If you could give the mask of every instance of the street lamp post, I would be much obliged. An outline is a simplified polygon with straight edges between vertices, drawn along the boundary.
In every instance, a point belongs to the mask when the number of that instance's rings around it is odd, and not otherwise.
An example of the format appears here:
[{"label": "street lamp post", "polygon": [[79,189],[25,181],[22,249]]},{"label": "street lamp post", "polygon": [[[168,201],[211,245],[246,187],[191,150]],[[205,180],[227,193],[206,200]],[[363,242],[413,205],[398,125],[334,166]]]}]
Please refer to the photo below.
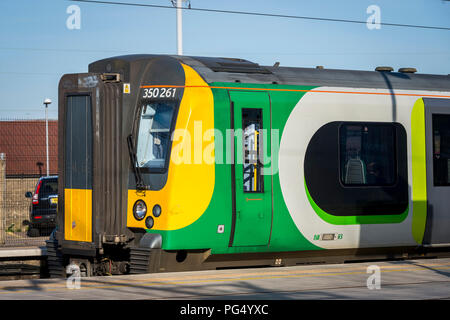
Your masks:
[{"label": "street lamp post", "polygon": [[46,127],[46,168],[47,176],[49,176],[49,155],[48,136],[48,105],[51,104],[51,100],[48,98],[47,97],[44,101],[45,109]]}]

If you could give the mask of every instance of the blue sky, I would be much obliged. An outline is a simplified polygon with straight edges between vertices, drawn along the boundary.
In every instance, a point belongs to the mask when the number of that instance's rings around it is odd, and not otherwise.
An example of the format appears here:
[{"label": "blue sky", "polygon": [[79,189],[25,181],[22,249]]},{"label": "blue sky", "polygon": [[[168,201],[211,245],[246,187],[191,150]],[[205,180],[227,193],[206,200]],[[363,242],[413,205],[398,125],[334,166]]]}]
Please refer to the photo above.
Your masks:
[{"label": "blue sky", "polygon": [[[163,9],[91,4],[62,0],[1,0],[0,6],[0,119],[44,118],[43,100],[48,96],[53,102],[49,109],[50,118],[57,119],[57,88],[60,77],[66,73],[86,72],[89,63],[99,59],[118,55],[140,53],[176,53],[176,12],[172,9]],[[322,65],[328,68],[366,70],[371,70],[380,65],[392,66],[396,70],[401,67],[415,67],[421,73],[450,74],[450,31],[382,26],[380,30],[370,30],[363,24],[354,24],[200,12],[183,10],[183,38],[185,55],[217,56],[243,58],[265,65],[271,65],[277,61],[283,66],[308,67]],[[366,11],[371,4],[381,8],[381,22],[450,27],[450,2],[439,0],[343,0],[339,1],[331,0],[272,0],[266,1],[246,0],[191,0],[192,7],[356,20],[366,21],[369,16]],[[66,26],[67,15],[66,8],[75,3],[81,10],[81,29],[69,30]],[[170,0],[110,0],[112,1],[170,5]]]}]

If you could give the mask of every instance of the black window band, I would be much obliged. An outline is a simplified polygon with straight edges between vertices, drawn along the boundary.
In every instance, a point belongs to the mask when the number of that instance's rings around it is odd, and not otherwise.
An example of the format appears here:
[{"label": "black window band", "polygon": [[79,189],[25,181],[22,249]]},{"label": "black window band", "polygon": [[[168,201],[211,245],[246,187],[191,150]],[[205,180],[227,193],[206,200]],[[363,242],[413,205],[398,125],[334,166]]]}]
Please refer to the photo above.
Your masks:
[{"label": "black window band", "polygon": [[[406,131],[400,123],[350,122],[332,122],[324,125],[315,133],[309,142],[305,156],[304,167],[305,181],[312,199],[320,208],[331,215],[340,216],[393,215],[399,215],[405,212],[408,206],[407,155]],[[394,141],[389,141],[386,145],[392,145],[396,155],[388,155],[384,167],[394,166],[391,170],[393,177],[377,183],[343,183],[341,161],[346,158],[341,153],[341,146],[342,140],[339,131],[347,126],[359,126],[373,128],[391,128],[394,132],[388,136]],[[364,168],[364,163],[359,165]],[[384,130],[374,130],[380,132]],[[371,158],[366,156],[366,160]]]}]

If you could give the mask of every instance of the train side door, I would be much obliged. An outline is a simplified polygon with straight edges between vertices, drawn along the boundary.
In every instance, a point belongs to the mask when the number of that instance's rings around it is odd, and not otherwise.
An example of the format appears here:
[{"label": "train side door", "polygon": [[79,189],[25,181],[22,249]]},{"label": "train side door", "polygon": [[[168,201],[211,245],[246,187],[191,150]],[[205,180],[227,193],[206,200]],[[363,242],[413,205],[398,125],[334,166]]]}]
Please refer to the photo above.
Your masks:
[{"label": "train side door", "polygon": [[426,227],[424,237],[424,244],[446,244],[450,243],[450,143],[450,99],[438,99],[424,98],[425,112],[426,152],[427,194],[427,216]]},{"label": "train side door", "polygon": [[232,185],[234,185],[233,214],[233,226],[230,244],[234,246],[251,246],[268,245],[269,241],[272,223],[272,180],[271,175],[267,174],[264,163],[267,163],[271,153],[270,136],[270,100],[267,92],[256,92],[230,91],[232,119],[234,126],[234,163],[232,167]]}]

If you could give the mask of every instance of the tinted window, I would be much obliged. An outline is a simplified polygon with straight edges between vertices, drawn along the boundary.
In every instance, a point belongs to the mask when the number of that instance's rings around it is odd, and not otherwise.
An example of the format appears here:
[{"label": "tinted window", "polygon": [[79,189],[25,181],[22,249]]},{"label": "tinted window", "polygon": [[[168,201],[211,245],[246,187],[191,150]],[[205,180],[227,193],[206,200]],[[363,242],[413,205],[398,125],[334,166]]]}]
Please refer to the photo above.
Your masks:
[{"label": "tinted window", "polygon": [[[328,123],[319,128],[308,144],[304,161],[305,185],[310,197],[320,209],[331,215],[342,217],[353,216],[397,215],[397,219],[403,219],[405,211],[408,207],[407,133],[400,123],[353,123],[336,121]],[[369,164],[377,158],[383,159],[381,167],[387,172],[395,172],[384,177],[384,181],[395,181],[389,185],[371,185],[373,180],[366,171]],[[374,156],[365,148],[369,142],[374,142],[374,138],[370,139],[364,136],[364,127],[369,127],[366,135],[385,136],[384,147],[377,146],[376,150],[380,156]],[[352,167],[357,172],[353,177],[347,176],[347,184],[343,183],[347,173],[346,167],[352,169],[350,165],[346,166],[349,161],[360,163]],[[383,220],[367,216],[367,220],[348,221],[352,223],[376,223]],[[362,185],[363,174],[366,182]],[[354,184],[348,184],[352,178]],[[394,134],[395,144],[391,138]],[[395,146],[393,151],[391,145]]]},{"label": "tinted window", "polygon": [[389,124],[349,123],[341,126],[339,131],[340,143],[340,172],[341,182],[345,185],[362,185],[375,186],[392,185],[396,182],[395,127]]},{"label": "tinted window", "polygon": [[449,186],[450,184],[450,115],[433,115],[432,119],[433,125],[433,177],[435,186]]},{"label": "tinted window", "polygon": [[58,194],[58,184],[57,180],[45,180],[45,178],[42,182],[42,185],[39,193],[40,195],[49,194]]}]

